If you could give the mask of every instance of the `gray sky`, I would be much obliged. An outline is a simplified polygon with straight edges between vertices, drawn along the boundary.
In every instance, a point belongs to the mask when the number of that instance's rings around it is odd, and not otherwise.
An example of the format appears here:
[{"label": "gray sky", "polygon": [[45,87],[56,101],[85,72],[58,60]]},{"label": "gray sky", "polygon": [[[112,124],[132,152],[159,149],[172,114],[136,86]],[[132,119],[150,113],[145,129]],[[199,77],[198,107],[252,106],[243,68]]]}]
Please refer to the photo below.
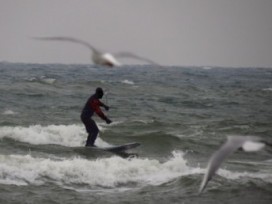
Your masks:
[{"label": "gray sky", "polygon": [[90,63],[90,52],[85,48],[74,43],[35,41],[29,38],[35,36],[70,36],[84,40],[101,49],[110,52],[129,51],[148,58],[163,65],[179,65],[183,66],[192,65],[202,66],[261,67],[272,67],[272,0],[266,0],[0,0],[0,60],[12,62],[53,63]]}]

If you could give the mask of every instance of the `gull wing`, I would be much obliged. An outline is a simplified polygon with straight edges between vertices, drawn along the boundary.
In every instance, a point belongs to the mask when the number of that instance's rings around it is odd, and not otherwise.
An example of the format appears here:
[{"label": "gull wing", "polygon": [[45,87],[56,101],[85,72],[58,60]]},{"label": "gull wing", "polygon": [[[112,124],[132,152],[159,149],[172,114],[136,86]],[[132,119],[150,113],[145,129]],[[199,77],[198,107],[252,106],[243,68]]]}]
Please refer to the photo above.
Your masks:
[{"label": "gull wing", "polygon": [[80,44],[87,47],[91,50],[96,53],[100,53],[98,54],[102,53],[93,46],[87,42],[82,40],[70,37],[67,37],[59,36],[57,37],[34,37],[33,39],[39,40],[50,41],[64,41],[76,43]]},{"label": "gull wing", "polygon": [[[260,147],[260,140],[258,137],[246,136],[229,136],[227,140],[211,157],[208,163],[208,166],[200,187],[199,192],[200,193],[203,191],[207,184],[212,178],[223,162],[229,155],[241,147],[243,147],[246,143],[251,142],[249,143],[254,143],[254,147],[256,147],[254,151],[260,150],[260,149],[264,146]],[[253,148],[251,148],[251,152]]]},{"label": "gull wing", "polygon": [[157,63],[147,58],[139,56],[133,53],[129,52],[118,52],[120,53],[115,53],[114,56],[118,58],[132,58],[142,61],[152,64],[158,65]]}]

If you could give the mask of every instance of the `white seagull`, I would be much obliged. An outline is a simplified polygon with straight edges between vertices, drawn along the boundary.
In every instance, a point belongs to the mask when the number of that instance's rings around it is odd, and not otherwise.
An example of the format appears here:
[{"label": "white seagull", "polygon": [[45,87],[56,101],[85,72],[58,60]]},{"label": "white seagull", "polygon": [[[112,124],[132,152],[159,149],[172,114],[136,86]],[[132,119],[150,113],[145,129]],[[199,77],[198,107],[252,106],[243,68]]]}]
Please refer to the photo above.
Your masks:
[{"label": "white seagull", "polygon": [[61,37],[35,37],[33,38],[37,40],[52,41],[64,41],[71,42],[75,43],[80,44],[90,49],[92,53],[92,57],[91,57],[93,62],[98,65],[106,66],[110,67],[121,66],[121,63],[114,57],[123,58],[132,58],[143,61],[153,64],[158,64],[153,61],[143,57],[141,57],[129,52],[122,52],[114,54],[108,53],[107,52],[105,53],[99,50],[87,42],[86,42],[82,40],[70,37],[63,37],[59,36]]},{"label": "white seagull", "polygon": [[243,150],[248,152],[257,151],[261,149],[266,145],[272,146],[268,143],[262,140],[258,137],[252,136],[228,136],[226,141],[211,157],[208,163],[207,169],[200,186],[199,193],[203,191],[207,184],[212,178],[223,162],[229,155],[240,148]]}]

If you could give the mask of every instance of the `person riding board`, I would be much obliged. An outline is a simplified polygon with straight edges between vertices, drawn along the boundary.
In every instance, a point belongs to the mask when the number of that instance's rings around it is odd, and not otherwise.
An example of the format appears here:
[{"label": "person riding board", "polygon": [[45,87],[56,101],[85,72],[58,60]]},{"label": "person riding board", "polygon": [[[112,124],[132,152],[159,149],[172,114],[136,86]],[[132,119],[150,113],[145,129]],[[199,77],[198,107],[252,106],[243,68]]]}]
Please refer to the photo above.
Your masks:
[{"label": "person riding board", "polygon": [[82,110],[81,116],[81,120],[85,126],[88,136],[85,147],[86,146],[95,146],[94,144],[96,139],[99,132],[98,126],[97,126],[95,122],[92,118],[94,112],[109,125],[112,121],[104,114],[100,108],[100,106],[105,108],[106,112],[107,111],[109,110],[109,106],[106,105],[99,100],[103,98],[104,92],[102,88],[98,87],[93,95],[89,97],[83,109]]}]

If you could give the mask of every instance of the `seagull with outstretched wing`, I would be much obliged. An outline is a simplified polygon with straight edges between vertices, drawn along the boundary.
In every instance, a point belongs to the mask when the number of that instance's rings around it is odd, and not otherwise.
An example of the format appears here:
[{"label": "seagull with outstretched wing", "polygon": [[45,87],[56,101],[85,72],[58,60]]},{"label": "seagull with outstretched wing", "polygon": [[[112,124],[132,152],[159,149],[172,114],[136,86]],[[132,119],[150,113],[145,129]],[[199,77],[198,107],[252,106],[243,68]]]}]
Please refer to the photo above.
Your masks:
[{"label": "seagull with outstretched wing", "polygon": [[153,64],[158,64],[148,59],[134,54],[129,52],[122,52],[114,54],[109,53],[105,53],[99,50],[87,42],[82,40],[70,37],[35,37],[33,38],[37,40],[52,41],[64,41],[71,42],[75,43],[80,44],[88,48],[92,51],[92,60],[95,64],[105,66],[112,67],[119,66],[122,64],[114,57],[123,58],[132,58],[143,61]]},{"label": "seagull with outstretched wing", "polygon": [[205,188],[208,183],[212,178],[223,162],[227,157],[235,151],[241,148],[243,150],[248,152],[257,151],[261,149],[267,145],[271,146],[272,145],[262,140],[261,138],[253,136],[228,136],[227,140],[211,157],[208,163],[208,165],[206,171],[199,189],[199,193],[201,193]]}]

